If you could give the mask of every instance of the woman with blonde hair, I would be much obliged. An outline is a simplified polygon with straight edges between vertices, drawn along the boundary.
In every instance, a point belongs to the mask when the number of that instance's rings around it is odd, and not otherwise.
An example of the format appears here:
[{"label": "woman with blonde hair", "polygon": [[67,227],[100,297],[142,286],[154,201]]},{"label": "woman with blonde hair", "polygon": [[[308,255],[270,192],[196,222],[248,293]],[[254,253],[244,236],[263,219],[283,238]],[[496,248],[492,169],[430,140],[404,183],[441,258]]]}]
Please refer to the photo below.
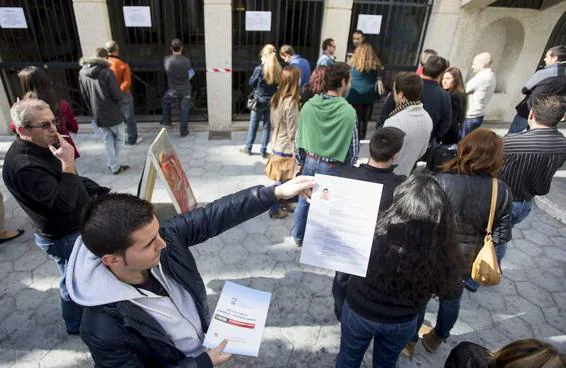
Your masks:
[{"label": "woman with blonde hair", "polygon": [[373,104],[375,103],[379,96],[376,92],[376,84],[382,65],[372,46],[366,43],[361,43],[355,50],[353,55],[347,63],[352,66],[351,90],[347,96],[348,102],[355,108],[357,116],[357,123],[359,139],[365,139],[368,122],[371,116]]},{"label": "woman with blonde hair", "polygon": [[277,89],[282,68],[277,58],[276,48],[272,45],[266,44],[260,53],[261,64],[256,66],[250,79],[248,84],[253,88],[253,94],[257,101],[256,106],[252,109],[250,117],[250,124],[248,132],[246,146],[241,148],[240,152],[251,155],[252,146],[255,140],[260,120],[263,122],[263,129],[261,145],[261,154],[263,158],[267,158],[267,145],[269,141],[270,129],[270,100]]},{"label": "woman with blonde hair", "polygon": [[565,356],[559,353],[556,348],[549,344],[535,339],[524,339],[515,341],[494,352],[489,351],[487,348],[470,342],[462,342],[455,347],[450,353],[445,363],[444,368],[566,368],[566,360]]},{"label": "woman with blonde hair", "polygon": [[[272,154],[267,165],[266,174],[278,183],[284,182],[293,178],[295,165],[294,157],[295,145],[295,140],[299,116],[300,92],[300,83],[301,73],[298,68],[287,66],[282,71],[279,85],[277,90],[271,100],[271,127],[273,131],[271,144]],[[289,215],[285,210],[287,207],[276,204],[269,211],[270,218],[284,218]]]}]

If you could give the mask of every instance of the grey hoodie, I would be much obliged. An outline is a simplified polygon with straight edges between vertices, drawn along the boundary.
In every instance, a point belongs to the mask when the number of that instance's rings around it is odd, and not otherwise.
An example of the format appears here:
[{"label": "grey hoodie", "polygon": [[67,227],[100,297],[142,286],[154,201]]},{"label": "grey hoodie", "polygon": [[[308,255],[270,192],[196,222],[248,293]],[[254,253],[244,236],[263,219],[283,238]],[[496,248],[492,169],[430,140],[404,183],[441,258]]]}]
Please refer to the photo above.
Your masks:
[{"label": "grey hoodie", "polygon": [[94,119],[99,127],[109,127],[117,125],[124,121],[124,116],[120,108],[121,103],[124,96],[120,89],[114,74],[110,68],[110,64],[107,60],[100,58],[88,58],[84,57],[80,61],[82,68],[79,72],[79,82],[82,97],[90,109]]},{"label": "grey hoodie", "polygon": [[91,253],[84,244],[79,236],[76,241],[67,266],[66,281],[67,288],[71,299],[78,304],[86,307],[103,305],[123,301],[128,301],[142,308],[161,325],[179,350],[189,357],[195,357],[199,355],[205,350],[202,345],[204,335],[199,316],[193,300],[189,293],[173,280],[165,276],[160,264],[149,271],[163,286],[167,290],[169,297],[159,296],[147,290],[137,288],[131,285],[118,280],[110,270],[102,263],[100,258]]}]

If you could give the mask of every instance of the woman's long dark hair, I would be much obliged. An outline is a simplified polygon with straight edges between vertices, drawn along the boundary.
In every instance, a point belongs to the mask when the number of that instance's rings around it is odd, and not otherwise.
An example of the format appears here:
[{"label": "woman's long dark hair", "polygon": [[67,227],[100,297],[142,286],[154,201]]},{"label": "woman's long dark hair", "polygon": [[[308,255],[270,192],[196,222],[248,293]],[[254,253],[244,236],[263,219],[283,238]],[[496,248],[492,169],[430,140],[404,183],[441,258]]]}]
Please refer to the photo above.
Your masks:
[{"label": "woman's long dark hair", "polygon": [[418,305],[426,301],[434,294],[449,295],[459,290],[462,272],[463,259],[455,237],[455,230],[453,220],[453,212],[449,198],[435,178],[427,174],[420,174],[411,176],[395,190],[393,204],[379,220],[377,225],[374,245],[368,269],[368,280],[386,294],[402,300],[409,305]]},{"label": "woman's long dark hair", "polygon": [[28,66],[20,71],[18,74],[19,81],[24,95],[30,92],[33,92],[40,99],[46,102],[50,107],[53,113],[56,117],[59,116],[59,101],[54,88],[46,72],[41,68],[34,66]]}]

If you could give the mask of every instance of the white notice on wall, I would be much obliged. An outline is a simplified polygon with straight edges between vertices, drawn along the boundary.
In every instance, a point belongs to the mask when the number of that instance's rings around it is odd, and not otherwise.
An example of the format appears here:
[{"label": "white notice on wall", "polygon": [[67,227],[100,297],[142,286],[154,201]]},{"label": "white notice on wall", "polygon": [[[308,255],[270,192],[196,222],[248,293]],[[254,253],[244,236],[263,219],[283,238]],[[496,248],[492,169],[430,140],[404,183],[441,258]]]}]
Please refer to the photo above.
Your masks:
[{"label": "white notice on wall", "polygon": [[148,6],[124,6],[123,10],[125,25],[127,27],[152,27],[150,7]]},{"label": "white notice on wall", "polygon": [[246,11],[245,20],[245,27],[246,31],[271,31],[271,11]]},{"label": "white notice on wall", "polygon": [[359,14],[358,20],[357,29],[362,30],[366,34],[379,34],[381,26],[382,21],[382,17],[383,16],[379,15]]},{"label": "white notice on wall", "polygon": [[21,7],[0,7],[0,27],[4,29],[10,28],[21,29],[26,29],[28,28],[23,8]]}]

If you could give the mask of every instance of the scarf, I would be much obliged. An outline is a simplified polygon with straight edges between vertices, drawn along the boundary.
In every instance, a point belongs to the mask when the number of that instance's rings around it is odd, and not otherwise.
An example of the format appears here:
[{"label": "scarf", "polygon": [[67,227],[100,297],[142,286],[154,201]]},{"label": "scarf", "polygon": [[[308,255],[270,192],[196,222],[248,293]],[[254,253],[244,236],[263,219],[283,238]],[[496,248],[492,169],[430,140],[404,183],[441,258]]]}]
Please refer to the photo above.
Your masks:
[{"label": "scarf", "polygon": [[396,106],[396,108],[387,116],[390,117],[391,117],[410,106],[413,106],[418,105],[423,103],[419,100],[415,100],[417,101],[407,101],[400,104]]}]

